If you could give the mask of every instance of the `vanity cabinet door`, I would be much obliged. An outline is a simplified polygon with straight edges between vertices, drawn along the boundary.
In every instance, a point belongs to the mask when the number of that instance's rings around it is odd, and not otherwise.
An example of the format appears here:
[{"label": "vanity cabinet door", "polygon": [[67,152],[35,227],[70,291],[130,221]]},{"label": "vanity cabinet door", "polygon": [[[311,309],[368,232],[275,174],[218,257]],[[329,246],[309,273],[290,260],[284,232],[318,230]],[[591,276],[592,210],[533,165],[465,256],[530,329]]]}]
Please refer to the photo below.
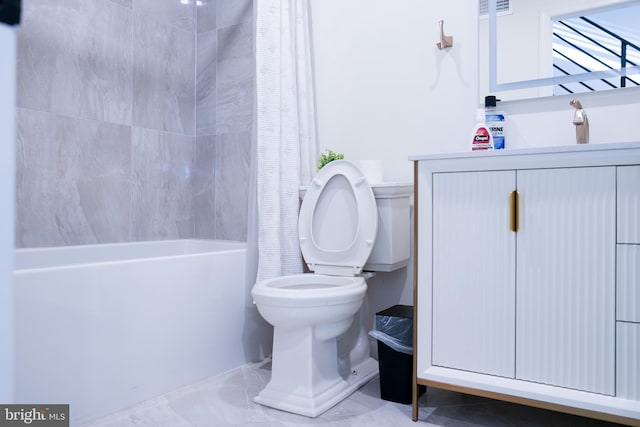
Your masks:
[{"label": "vanity cabinet door", "polygon": [[618,178],[617,183],[618,187],[617,208],[618,230],[617,236],[619,244],[640,244],[640,165],[618,167],[617,174]]},{"label": "vanity cabinet door", "polygon": [[515,233],[510,230],[510,194],[515,188],[515,171],[510,171],[438,173],[433,175],[433,236],[432,365],[501,376],[511,377],[515,375],[514,357],[515,349]]},{"label": "vanity cabinet door", "polygon": [[613,395],[615,391],[615,300],[616,183],[615,166],[517,171],[517,185],[520,196],[519,212],[520,228],[517,239],[517,311],[516,378],[541,383],[604,394]]}]

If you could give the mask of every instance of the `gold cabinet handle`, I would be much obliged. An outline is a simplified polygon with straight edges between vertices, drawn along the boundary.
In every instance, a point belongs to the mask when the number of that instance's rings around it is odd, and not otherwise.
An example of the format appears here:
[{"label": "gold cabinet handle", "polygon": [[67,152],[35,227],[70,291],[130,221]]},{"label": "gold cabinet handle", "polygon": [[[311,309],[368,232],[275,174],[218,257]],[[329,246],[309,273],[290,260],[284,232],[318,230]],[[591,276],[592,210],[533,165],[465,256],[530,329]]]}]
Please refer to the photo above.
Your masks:
[{"label": "gold cabinet handle", "polygon": [[519,193],[515,190],[510,193],[510,230],[516,233],[519,229]]}]

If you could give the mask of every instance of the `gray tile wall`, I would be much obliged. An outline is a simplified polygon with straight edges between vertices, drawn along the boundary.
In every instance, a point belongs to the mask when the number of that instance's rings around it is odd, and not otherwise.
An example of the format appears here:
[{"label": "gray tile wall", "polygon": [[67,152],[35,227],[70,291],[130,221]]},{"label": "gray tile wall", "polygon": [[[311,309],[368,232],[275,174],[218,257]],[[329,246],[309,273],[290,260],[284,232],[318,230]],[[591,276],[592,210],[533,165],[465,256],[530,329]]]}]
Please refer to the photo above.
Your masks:
[{"label": "gray tile wall", "polygon": [[247,216],[247,196],[249,185],[250,149],[251,145],[254,95],[253,0],[205,0],[198,10],[197,23],[197,58],[196,147],[197,159],[194,198],[196,235],[203,237],[212,237],[236,240],[246,240]]},{"label": "gray tile wall", "polygon": [[16,247],[33,247],[197,237],[242,240],[246,239],[246,212],[253,100],[252,0],[137,0],[24,0],[23,23],[18,32],[18,116]]}]

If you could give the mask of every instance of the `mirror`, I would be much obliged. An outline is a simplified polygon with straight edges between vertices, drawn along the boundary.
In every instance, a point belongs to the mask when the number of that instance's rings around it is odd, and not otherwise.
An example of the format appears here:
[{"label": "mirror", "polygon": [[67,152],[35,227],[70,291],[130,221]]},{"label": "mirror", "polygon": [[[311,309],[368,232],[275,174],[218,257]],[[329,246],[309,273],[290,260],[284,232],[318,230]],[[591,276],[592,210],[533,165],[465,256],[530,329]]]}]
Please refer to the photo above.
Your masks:
[{"label": "mirror", "polygon": [[487,3],[485,17],[481,9],[479,27],[480,35],[479,41],[480,100],[489,93],[498,94],[501,99],[508,100],[596,91],[639,86],[640,80],[640,0],[495,0],[479,0]]}]

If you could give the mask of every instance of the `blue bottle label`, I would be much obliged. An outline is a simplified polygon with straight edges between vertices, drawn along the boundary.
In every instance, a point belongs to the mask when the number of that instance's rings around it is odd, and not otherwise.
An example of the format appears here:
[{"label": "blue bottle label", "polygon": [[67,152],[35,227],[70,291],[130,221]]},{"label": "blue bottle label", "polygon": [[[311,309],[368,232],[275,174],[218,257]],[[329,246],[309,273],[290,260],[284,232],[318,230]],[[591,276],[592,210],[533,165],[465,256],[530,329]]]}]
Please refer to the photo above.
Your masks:
[{"label": "blue bottle label", "polygon": [[485,115],[485,121],[493,137],[494,149],[505,149],[505,139],[504,126],[505,118],[504,114],[498,113],[490,113]]}]

